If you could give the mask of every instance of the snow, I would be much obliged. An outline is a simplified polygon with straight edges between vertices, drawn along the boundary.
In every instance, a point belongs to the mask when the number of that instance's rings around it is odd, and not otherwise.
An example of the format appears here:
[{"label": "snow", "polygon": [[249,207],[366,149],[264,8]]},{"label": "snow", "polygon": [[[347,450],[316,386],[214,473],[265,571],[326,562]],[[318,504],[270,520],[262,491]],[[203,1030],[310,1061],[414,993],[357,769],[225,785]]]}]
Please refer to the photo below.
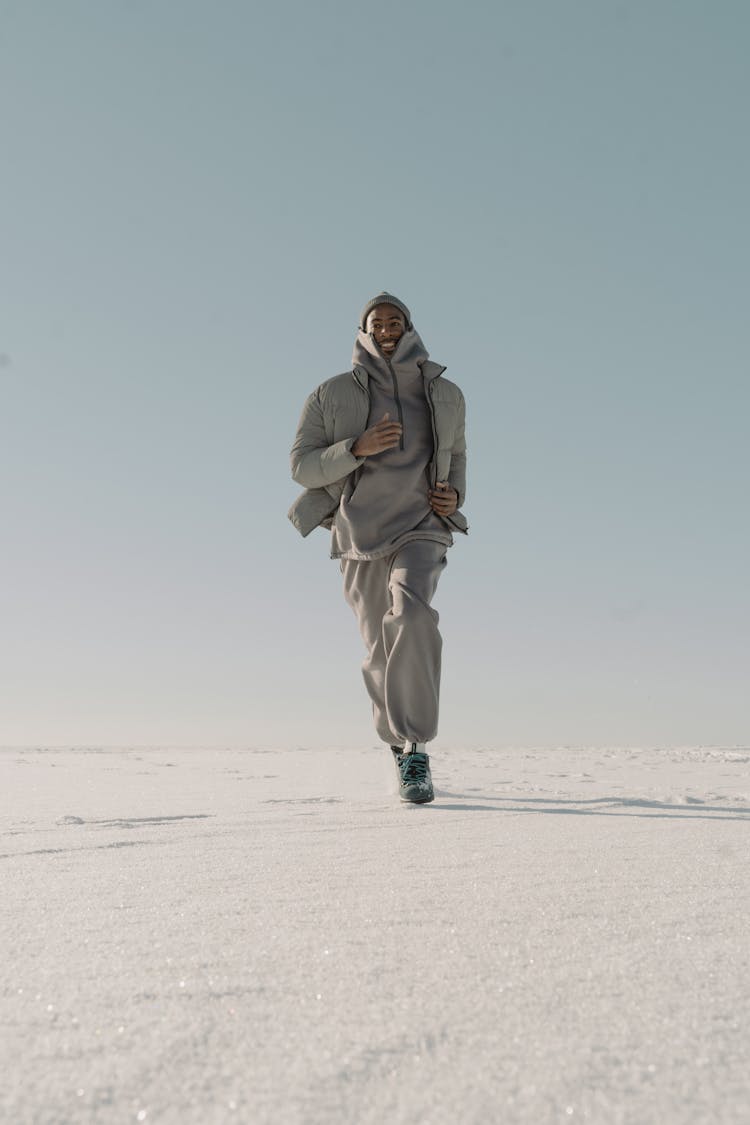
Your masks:
[{"label": "snow", "polygon": [[433,753],[435,804],[416,807],[399,804],[388,750],[5,749],[0,755],[3,978],[0,1119],[20,1125],[132,1122],[441,1125],[450,1123],[745,1124],[750,1120],[750,863],[750,747],[665,749],[449,749]]}]

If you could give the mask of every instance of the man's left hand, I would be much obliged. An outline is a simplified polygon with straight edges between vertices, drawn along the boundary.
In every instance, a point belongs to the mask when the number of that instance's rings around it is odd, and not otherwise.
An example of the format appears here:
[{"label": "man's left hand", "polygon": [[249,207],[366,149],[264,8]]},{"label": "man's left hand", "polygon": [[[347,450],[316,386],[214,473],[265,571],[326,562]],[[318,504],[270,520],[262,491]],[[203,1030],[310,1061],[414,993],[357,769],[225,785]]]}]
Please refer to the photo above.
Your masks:
[{"label": "man's left hand", "polygon": [[439,516],[450,516],[457,510],[458,504],[458,493],[446,482],[437,482],[435,489],[430,489],[428,494],[431,507]]}]

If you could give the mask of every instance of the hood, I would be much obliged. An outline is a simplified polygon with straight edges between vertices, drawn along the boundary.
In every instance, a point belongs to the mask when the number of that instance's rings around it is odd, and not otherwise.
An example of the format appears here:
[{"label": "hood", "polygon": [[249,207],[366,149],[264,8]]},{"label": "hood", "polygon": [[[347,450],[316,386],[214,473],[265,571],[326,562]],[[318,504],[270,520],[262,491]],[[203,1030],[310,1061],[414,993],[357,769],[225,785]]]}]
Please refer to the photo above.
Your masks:
[{"label": "hood", "polygon": [[[405,332],[398,342],[396,349],[390,359],[391,366],[400,372],[417,372],[430,356],[416,329],[411,328]],[[352,359],[354,366],[363,366],[372,374],[389,375],[389,362],[381,351],[372,335],[360,329],[355,340]]]}]

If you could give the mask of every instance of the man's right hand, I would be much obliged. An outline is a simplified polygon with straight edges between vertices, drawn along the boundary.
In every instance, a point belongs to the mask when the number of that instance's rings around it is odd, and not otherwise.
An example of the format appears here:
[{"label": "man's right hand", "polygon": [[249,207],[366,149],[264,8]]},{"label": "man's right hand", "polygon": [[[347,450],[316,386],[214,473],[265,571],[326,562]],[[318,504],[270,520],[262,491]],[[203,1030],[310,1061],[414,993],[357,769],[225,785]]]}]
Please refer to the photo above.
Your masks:
[{"label": "man's right hand", "polygon": [[385,413],[381,421],[366,430],[355,442],[351,448],[351,452],[357,457],[364,457],[376,454],[399,445],[402,432],[402,425],[396,421],[391,421],[389,413]]}]

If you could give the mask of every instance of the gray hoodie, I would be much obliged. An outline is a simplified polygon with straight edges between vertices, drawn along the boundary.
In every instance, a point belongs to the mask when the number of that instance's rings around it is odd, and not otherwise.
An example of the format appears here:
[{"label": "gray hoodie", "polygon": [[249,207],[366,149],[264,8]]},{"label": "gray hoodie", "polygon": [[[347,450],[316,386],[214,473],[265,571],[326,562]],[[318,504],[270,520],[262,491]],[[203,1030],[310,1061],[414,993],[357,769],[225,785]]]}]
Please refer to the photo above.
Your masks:
[{"label": "gray hoodie", "polygon": [[370,334],[360,330],[354,345],[353,366],[365,368],[369,376],[370,410],[367,425],[371,426],[380,421],[386,413],[403,425],[400,446],[366,457],[359,468],[347,479],[333,523],[331,555],[335,558],[366,560],[384,557],[414,539],[428,539],[450,546],[453,540],[445,522],[431,510],[428,494],[430,483],[429,468],[434,449],[431,415],[426,397],[428,382],[436,377],[436,371],[427,376],[422,369],[428,353],[418,333],[412,328],[404,333],[390,359],[386,359]]}]

